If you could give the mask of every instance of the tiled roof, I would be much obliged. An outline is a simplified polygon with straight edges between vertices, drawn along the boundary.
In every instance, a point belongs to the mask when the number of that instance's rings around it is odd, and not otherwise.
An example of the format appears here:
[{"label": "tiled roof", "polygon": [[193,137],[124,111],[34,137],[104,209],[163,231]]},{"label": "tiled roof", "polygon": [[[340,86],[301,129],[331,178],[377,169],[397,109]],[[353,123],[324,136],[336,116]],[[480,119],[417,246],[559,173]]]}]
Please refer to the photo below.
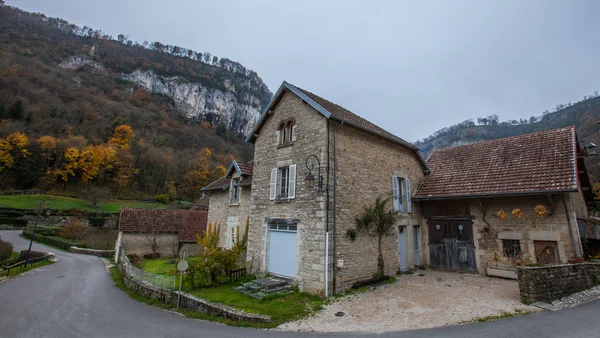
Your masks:
[{"label": "tiled roof", "polygon": [[207,211],[179,210],[164,210],[144,209],[124,208],[120,211],[118,230],[131,233],[147,233],[152,231],[162,233],[178,233],[179,240],[183,242],[196,242],[196,234],[200,234],[206,229],[207,223]]},{"label": "tiled roof", "polygon": [[557,191],[575,191],[577,187],[576,177],[575,130],[572,126],[559,129],[488,141],[434,151],[427,162],[431,172],[420,185],[414,195],[414,199],[448,198],[541,193]]},{"label": "tiled roof", "polygon": [[303,93],[313,100],[332,114],[334,118],[340,119],[352,123],[388,138],[395,140],[395,141],[411,148],[416,149],[416,147],[408,142],[363,118],[340,106],[304,89],[294,86]]},{"label": "tiled roof", "polygon": [[251,162],[237,162],[238,165],[244,176],[252,176],[253,172],[253,163]]},{"label": "tiled roof", "polygon": [[219,190],[219,189],[223,190],[229,187],[230,182],[230,178],[228,178],[224,176],[212,182],[206,186],[201,189],[201,191],[214,190]]},{"label": "tiled roof", "polygon": [[197,201],[196,202],[189,210],[208,210],[209,205],[210,201],[210,197],[207,195],[205,195]]}]

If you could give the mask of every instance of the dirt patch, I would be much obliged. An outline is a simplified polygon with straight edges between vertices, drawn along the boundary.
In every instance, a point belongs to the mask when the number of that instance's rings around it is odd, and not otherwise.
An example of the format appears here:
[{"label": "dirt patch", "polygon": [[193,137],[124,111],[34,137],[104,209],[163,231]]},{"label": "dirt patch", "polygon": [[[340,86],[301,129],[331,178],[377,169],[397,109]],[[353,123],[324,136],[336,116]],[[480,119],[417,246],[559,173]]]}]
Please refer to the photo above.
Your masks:
[{"label": "dirt patch", "polygon": [[[375,290],[343,297],[328,306],[318,314],[300,321],[283,324],[278,329],[288,331],[353,332],[383,332],[427,328],[455,324],[486,316],[500,315],[504,312],[513,313],[517,311],[538,311],[521,303],[517,281],[489,277],[477,275],[435,271],[423,271],[424,275],[415,274],[399,276],[397,283],[380,287]],[[345,316],[336,316],[336,312],[344,312]]]}]

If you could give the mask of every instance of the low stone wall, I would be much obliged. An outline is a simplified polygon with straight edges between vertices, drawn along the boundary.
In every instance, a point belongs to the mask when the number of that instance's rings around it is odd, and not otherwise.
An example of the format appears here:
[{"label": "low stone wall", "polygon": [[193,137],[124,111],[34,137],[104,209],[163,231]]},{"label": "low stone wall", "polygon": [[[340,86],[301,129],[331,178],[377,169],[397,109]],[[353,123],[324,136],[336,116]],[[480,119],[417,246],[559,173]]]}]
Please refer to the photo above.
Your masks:
[{"label": "low stone wall", "polygon": [[80,248],[75,246],[71,246],[68,251],[79,254],[91,255],[99,257],[109,258],[110,257],[114,257],[115,253],[115,250],[100,250],[94,249]]},{"label": "low stone wall", "polygon": [[[224,317],[228,319],[236,321],[261,322],[270,322],[270,317],[245,312],[237,310],[231,307],[219,304],[215,304],[186,293],[181,292],[180,303],[180,307],[216,316]],[[124,279],[125,285],[137,293],[161,302],[167,304],[169,303],[176,304],[179,292],[161,289],[147,282],[139,281],[127,276],[121,268]]]},{"label": "low stone wall", "polygon": [[564,264],[536,267],[518,267],[518,276],[521,299],[525,302],[530,302],[541,301],[549,303],[555,300],[592,287],[600,284],[600,261],[571,264]]}]

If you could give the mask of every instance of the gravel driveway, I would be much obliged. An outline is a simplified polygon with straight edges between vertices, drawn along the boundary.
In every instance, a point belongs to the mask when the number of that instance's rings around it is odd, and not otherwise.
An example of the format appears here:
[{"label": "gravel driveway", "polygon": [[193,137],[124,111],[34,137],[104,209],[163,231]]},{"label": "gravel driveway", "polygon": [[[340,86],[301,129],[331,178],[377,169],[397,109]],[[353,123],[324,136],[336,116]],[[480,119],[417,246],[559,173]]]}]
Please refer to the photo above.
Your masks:
[{"label": "gravel driveway", "polygon": [[[383,332],[435,327],[454,324],[471,320],[475,318],[501,314],[505,312],[513,313],[517,310],[536,311],[537,309],[520,303],[518,283],[514,280],[508,280],[477,275],[426,270],[417,272],[417,274],[402,274],[396,283],[383,286],[372,291],[346,296],[329,305],[320,313],[300,321],[283,324],[278,329],[288,331],[353,332]],[[339,311],[345,312],[345,316],[337,318],[334,314]],[[425,274],[419,277],[419,273]]]}]

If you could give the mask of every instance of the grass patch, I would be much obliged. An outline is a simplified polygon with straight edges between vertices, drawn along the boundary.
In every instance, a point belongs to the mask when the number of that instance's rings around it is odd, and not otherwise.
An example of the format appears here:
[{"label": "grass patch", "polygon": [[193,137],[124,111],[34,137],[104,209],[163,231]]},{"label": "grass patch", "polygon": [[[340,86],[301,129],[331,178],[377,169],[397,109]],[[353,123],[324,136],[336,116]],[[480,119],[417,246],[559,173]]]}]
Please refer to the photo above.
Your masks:
[{"label": "grass patch", "polygon": [[534,311],[515,309],[515,313],[507,312],[503,312],[499,315],[493,315],[482,317],[473,318],[473,319],[465,321],[460,322],[460,324],[468,323],[481,322],[486,322],[491,321],[508,318],[512,318],[529,314],[533,313]]},{"label": "grass patch", "polygon": [[155,209],[165,209],[168,205],[159,203],[142,203],[135,200],[118,200],[113,202],[109,201],[100,201],[97,208],[93,206],[92,202],[81,199],[68,197],[49,195],[4,195],[0,197],[0,206],[8,208],[21,209],[37,209],[42,201],[47,200],[51,200],[55,202],[54,210],[66,210],[71,209],[94,212],[99,211],[110,213],[118,213],[121,207]]},{"label": "grass patch", "polygon": [[176,309],[176,306],[169,304],[164,304],[148,297],[136,293],[125,285],[123,277],[118,266],[113,266],[108,270],[115,286],[121,290],[130,297],[135,300],[157,308],[180,313],[188,317],[203,320],[218,322],[229,325],[238,326],[264,328],[264,324],[258,324],[246,322],[235,322],[224,318],[184,309]]},{"label": "grass patch", "polygon": [[[268,296],[260,300],[256,299],[232,289],[234,287],[251,280],[253,276],[248,276],[239,281],[214,287],[199,288],[193,289],[190,283],[185,279],[182,288],[183,291],[203,299],[216,303],[227,305],[237,309],[251,313],[269,316],[271,319],[271,323],[260,323],[262,324],[232,322],[227,324],[238,326],[246,326],[266,328],[271,328],[286,322],[301,319],[320,310],[328,301],[326,299],[300,292],[296,290],[286,295],[277,295],[270,297]],[[180,273],[176,273],[176,263],[169,263],[170,259],[155,259],[153,260],[143,260],[142,269],[147,272],[169,276],[176,274],[176,282],[178,286]],[[192,257],[188,261],[192,261],[196,258]]]},{"label": "grass patch", "polygon": [[[26,268],[22,269],[18,267],[14,268],[11,269],[9,273],[9,277],[14,277],[31,270],[41,267],[49,265],[54,263],[53,261],[45,260],[47,261],[43,261],[37,262],[27,266]],[[4,270],[0,271],[0,277],[4,277],[6,276],[6,272],[7,271]],[[17,257],[19,257],[19,254],[17,254]]]}]

